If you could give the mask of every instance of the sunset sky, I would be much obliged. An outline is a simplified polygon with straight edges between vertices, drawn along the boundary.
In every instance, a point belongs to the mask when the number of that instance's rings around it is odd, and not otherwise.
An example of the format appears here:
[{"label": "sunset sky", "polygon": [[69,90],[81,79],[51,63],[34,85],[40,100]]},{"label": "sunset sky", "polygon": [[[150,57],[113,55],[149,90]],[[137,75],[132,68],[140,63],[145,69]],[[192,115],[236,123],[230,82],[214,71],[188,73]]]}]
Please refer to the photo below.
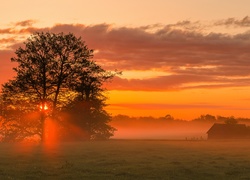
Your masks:
[{"label": "sunset sky", "polygon": [[161,0],[62,0],[43,0],[39,1],[23,0],[8,0],[0,5],[0,85],[13,77],[12,64],[9,59],[15,56],[14,52],[33,32],[42,31],[73,33],[77,36],[82,36],[88,47],[95,50],[94,60],[106,70],[122,70],[123,75],[115,78],[112,83],[107,85],[109,98],[107,110],[113,115],[122,114],[133,116],[151,116],[158,117],[170,114],[176,118],[191,120],[203,114],[243,117],[250,117],[250,4],[249,0]]}]

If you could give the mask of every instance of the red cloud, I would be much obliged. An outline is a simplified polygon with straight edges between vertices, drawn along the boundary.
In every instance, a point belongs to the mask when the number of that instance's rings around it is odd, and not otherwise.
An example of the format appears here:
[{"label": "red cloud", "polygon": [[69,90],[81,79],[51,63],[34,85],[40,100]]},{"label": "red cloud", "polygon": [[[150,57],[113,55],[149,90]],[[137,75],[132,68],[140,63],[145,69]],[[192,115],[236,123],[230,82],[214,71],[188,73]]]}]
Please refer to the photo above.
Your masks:
[{"label": "red cloud", "polygon": [[218,88],[229,87],[244,86],[248,86],[249,84],[250,78],[237,79],[223,78],[215,77],[217,76],[202,75],[196,74],[198,75],[178,75],[160,76],[152,78],[144,79],[123,79],[119,77],[115,77],[112,83],[110,83],[106,85],[107,89],[112,90],[123,90],[144,91],[173,91],[186,89],[203,88]]},{"label": "red cloud", "polygon": [[235,18],[229,18],[225,20],[218,21],[214,24],[217,26],[236,26],[249,27],[250,25],[250,17],[248,16],[244,17],[243,19],[239,20]]},{"label": "red cloud", "polygon": [[[127,27],[113,27],[112,25],[102,24],[90,26],[86,26],[81,24],[58,24],[52,27],[43,28],[25,27],[19,30],[11,29],[0,29],[0,32],[7,33],[12,33],[12,35],[26,35],[38,31],[48,31],[57,33],[62,32],[66,33],[71,32],[77,36],[81,36],[88,46],[96,50],[95,60],[106,69],[111,70],[117,69],[122,71],[131,70],[142,70],[144,71],[151,70],[167,71],[172,74],[168,76],[163,76],[146,79],[137,79],[137,77],[131,80],[119,78],[115,78],[113,83],[109,84],[109,89],[136,90],[157,90],[159,91],[192,88],[213,88],[224,87],[245,86],[249,85],[250,79],[250,72],[248,67],[250,66],[250,53],[249,49],[250,43],[250,33],[248,32],[242,34],[232,35],[214,33],[204,34],[196,31],[195,28],[188,31],[186,30],[175,29],[172,27],[191,25],[190,21],[184,21],[173,25],[166,25],[165,27],[158,25],[131,28]],[[17,42],[11,46],[14,49],[21,45]],[[28,25],[30,21],[24,22],[19,25]],[[248,23],[248,18],[241,22]],[[150,31],[152,27],[155,31]]]},{"label": "red cloud", "polygon": [[38,21],[34,20],[24,20],[26,21],[22,21],[15,23],[15,26],[21,26],[26,27],[27,26],[31,26]]}]

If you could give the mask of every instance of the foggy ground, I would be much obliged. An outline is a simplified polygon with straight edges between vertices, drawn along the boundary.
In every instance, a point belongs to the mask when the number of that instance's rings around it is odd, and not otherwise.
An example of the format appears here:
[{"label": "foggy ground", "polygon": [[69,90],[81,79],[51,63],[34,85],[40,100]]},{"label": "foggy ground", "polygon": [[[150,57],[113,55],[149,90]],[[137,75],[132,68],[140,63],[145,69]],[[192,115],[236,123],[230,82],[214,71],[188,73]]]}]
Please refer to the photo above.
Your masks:
[{"label": "foggy ground", "polygon": [[248,179],[250,176],[250,156],[249,151],[250,145],[250,141],[179,141],[145,140],[111,140],[107,141],[94,141],[71,143],[40,144],[4,143],[0,144],[0,179],[101,179],[170,179],[221,179]]}]

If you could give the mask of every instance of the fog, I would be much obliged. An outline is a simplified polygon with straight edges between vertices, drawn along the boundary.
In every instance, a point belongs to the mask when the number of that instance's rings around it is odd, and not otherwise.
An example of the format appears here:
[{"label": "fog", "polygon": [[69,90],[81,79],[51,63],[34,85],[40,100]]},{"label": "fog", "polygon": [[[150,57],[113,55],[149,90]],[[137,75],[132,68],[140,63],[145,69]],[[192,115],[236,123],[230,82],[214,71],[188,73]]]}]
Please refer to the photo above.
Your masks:
[{"label": "fog", "polygon": [[203,115],[191,121],[182,120],[178,119],[174,119],[172,116],[168,115],[164,117],[157,118],[151,117],[131,117],[123,115],[118,115],[113,117],[113,119],[110,124],[117,129],[112,139],[158,139],[181,140],[207,140],[207,131],[211,128],[214,123],[225,123],[224,121],[231,118],[236,119],[240,123],[244,124],[249,125],[250,120],[242,118],[227,117],[217,116],[217,117],[210,115]]}]

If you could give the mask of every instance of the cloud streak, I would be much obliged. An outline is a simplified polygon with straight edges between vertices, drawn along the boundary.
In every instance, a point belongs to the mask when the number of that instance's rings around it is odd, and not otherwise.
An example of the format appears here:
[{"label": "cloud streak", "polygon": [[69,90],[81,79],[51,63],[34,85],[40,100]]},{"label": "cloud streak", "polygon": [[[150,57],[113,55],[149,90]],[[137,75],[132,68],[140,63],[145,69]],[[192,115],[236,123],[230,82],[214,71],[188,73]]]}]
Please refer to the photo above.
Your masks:
[{"label": "cloud streak", "polygon": [[244,18],[239,20],[235,18],[230,18],[223,20],[222,20],[215,22],[215,25],[220,26],[235,26],[246,27],[250,27],[250,17],[248,16],[244,17]]},{"label": "cloud streak", "polygon": [[250,110],[250,108],[233,106],[221,105],[217,105],[205,103],[181,104],[146,104],[148,103],[140,104],[135,104],[130,103],[130,104],[123,103],[121,104],[110,104],[111,108],[114,107],[125,108],[132,109],[151,110],[162,110],[167,109],[165,110],[172,109],[216,109],[233,110]]},{"label": "cloud streak", "polygon": [[15,26],[23,26],[21,27],[31,26],[37,22],[36,20],[24,20],[26,21],[22,21],[15,23]]}]

